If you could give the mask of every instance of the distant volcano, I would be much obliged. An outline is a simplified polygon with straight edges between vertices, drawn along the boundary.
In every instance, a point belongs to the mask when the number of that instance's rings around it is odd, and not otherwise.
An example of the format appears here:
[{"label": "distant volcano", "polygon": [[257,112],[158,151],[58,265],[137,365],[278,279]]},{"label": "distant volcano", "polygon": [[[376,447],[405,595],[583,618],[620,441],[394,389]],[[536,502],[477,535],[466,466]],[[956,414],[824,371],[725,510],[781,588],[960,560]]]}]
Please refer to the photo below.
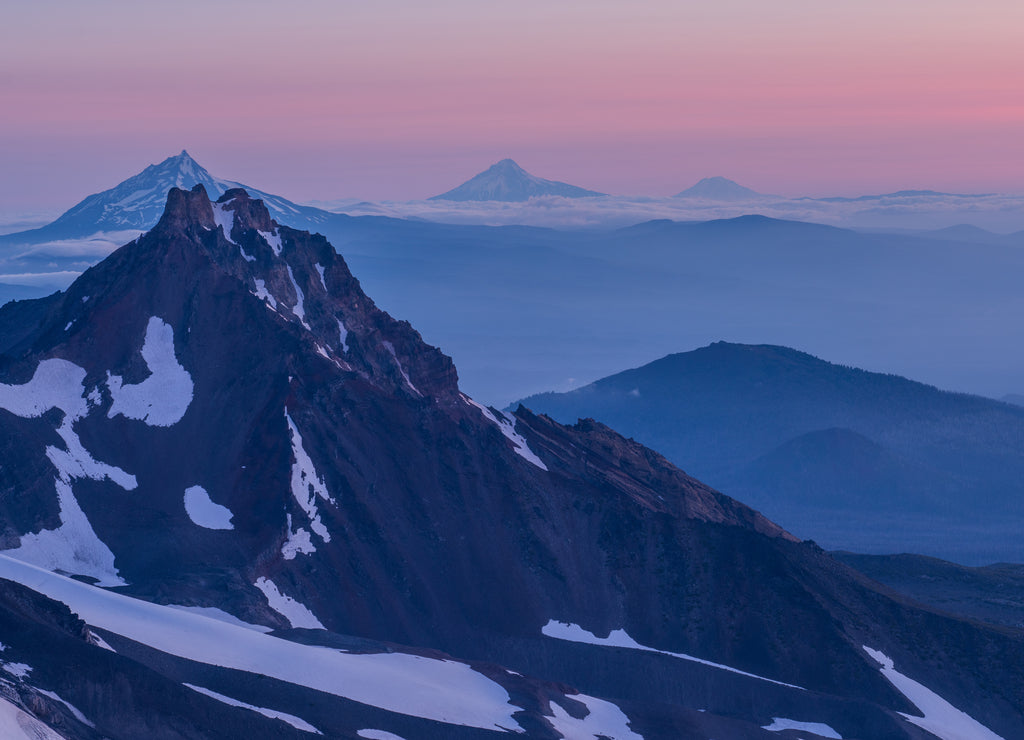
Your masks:
[{"label": "distant volcano", "polygon": [[604,194],[565,183],[539,178],[524,170],[514,160],[506,158],[493,165],[456,188],[440,195],[434,196],[429,200],[478,201],[499,201],[514,202],[525,201],[534,196],[551,195],[573,198],[600,196]]},{"label": "distant volcano", "polygon": [[701,199],[719,201],[741,201],[762,198],[764,195],[721,176],[704,178],[691,187],[679,193],[674,197]]}]

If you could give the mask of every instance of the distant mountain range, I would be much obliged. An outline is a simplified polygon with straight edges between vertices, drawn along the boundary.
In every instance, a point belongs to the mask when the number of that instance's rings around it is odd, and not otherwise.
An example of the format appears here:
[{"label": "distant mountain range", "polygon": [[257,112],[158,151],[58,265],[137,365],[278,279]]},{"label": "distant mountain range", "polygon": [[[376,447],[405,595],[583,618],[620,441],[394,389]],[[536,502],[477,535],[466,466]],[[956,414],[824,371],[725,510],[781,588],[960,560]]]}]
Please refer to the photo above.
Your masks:
[{"label": "distant mountain range", "polygon": [[[1024,340],[1017,322],[991,318],[1024,315],[1024,296],[1013,277],[1024,269],[1020,238],[957,230],[941,233],[870,233],[755,215],[684,222],[661,219],[618,228],[491,226],[333,213],[261,194],[278,221],[323,234],[343,251],[357,277],[386,309],[413,318],[424,333],[458,360],[464,385],[476,395],[498,405],[542,390],[571,388],[578,380],[606,376],[685,346],[698,346],[720,338],[805,347],[822,356],[843,357],[862,367],[885,367],[946,387],[967,388],[996,397],[1018,387],[1024,368]],[[146,200],[179,178],[188,187],[206,171],[189,156],[171,157],[164,177],[144,177],[142,172],[106,194],[91,195],[85,202],[105,204],[77,217],[72,230],[46,228],[0,237],[0,303],[51,294],[147,227],[111,232],[102,229],[142,224],[157,217],[148,205],[146,221],[131,194],[144,190]],[[615,207],[613,198],[554,198],[544,207],[581,206],[597,212]],[[529,204],[483,204],[480,213],[530,210]],[[450,201],[430,201],[431,207],[450,203],[453,212],[477,207]],[[661,200],[679,204],[707,202],[684,198]],[[214,194],[231,181],[207,174],[218,182]],[[718,203],[711,212],[735,207]]]},{"label": "distant mountain range", "polygon": [[510,202],[525,201],[538,196],[558,196],[568,198],[577,198],[601,196],[605,194],[561,182],[544,179],[533,175],[520,167],[514,160],[506,158],[502,160],[455,188],[437,196],[433,196],[430,200],[473,201],[501,201]]},{"label": "distant mountain range", "polygon": [[711,201],[744,201],[760,199],[766,197],[761,194],[724,177],[717,176],[703,179],[689,188],[678,193],[675,197],[680,198],[686,198],[703,199]]},{"label": "distant mountain range", "polygon": [[619,373],[568,393],[539,395],[523,399],[524,406],[562,421],[592,417],[662,452],[680,467],[762,511],[794,531],[836,548],[873,552],[915,551],[966,562],[1024,561],[1024,545],[1019,536],[1024,517],[1024,409],[980,397],[946,392],[905,379],[833,364],[785,347],[719,343],[698,350],[669,356],[639,368]]}]

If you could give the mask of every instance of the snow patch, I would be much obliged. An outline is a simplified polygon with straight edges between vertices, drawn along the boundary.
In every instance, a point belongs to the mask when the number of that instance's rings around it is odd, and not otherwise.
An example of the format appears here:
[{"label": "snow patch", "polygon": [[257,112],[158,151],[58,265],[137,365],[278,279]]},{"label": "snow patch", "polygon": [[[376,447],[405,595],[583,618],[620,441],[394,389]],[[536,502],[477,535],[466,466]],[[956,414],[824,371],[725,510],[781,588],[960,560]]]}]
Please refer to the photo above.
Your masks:
[{"label": "snow patch", "polygon": [[63,740],[63,738],[47,726],[29,714],[12,703],[4,697],[0,695],[0,736],[6,740]]},{"label": "snow patch", "polygon": [[330,533],[322,522],[316,501],[317,497],[326,502],[335,503],[328,493],[324,480],[319,474],[304,447],[302,437],[290,416],[285,412],[291,438],[293,459],[291,474],[291,488],[293,496],[309,518],[312,530],[326,543],[331,541]]},{"label": "snow patch", "polygon": [[184,505],[187,513],[192,522],[201,527],[217,530],[234,530],[232,522],[233,514],[227,507],[216,503],[211,500],[207,491],[202,486],[192,486],[184,491]]},{"label": "snow patch", "polygon": [[199,693],[231,706],[243,708],[253,711],[270,718],[280,720],[285,722],[298,730],[319,735],[324,734],[316,728],[301,718],[282,712],[249,704],[200,686],[184,683],[183,685]]},{"label": "snow patch", "polygon": [[574,700],[582,703],[588,708],[588,713],[583,719],[576,719],[554,701],[549,704],[554,716],[547,719],[565,740],[633,740],[644,740],[644,738],[630,729],[628,718],[617,705],[586,695],[581,694],[569,696]]},{"label": "snow patch", "polygon": [[259,235],[264,239],[271,248],[276,256],[280,256],[283,248],[282,241],[279,233],[276,231],[258,231]]},{"label": "snow patch", "polygon": [[253,256],[248,254],[240,244],[239,249],[241,255],[246,262],[254,262],[256,258]]},{"label": "snow patch", "polygon": [[716,663],[688,655],[669,652],[639,644],[622,629],[611,631],[608,637],[600,638],[576,624],[560,622],[552,619],[542,629],[542,634],[557,639],[588,644],[633,649],[657,653],[731,672],[740,675],[795,689],[806,690],[801,687],[742,671],[723,664]]},{"label": "snow patch", "polygon": [[32,667],[24,663],[10,662],[5,663],[0,663],[0,667],[6,672],[20,679],[27,677],[32,670]]},{"label": "snow patch", "polygon": [[265,596],[271,609],[285,617],[293,628],[326,629],[305,605],[280,592],[275,583],[264,577],[260,577],[254,584]]},{"label": "snow patch", "polygon": [[405,739],[392,733],[381,730],[373,729],[365,729],[357,731],[357,735],[362,738],[366,738],[370,740],[405,740]]},{"label": "snow patch", "polygon": [[133,490],[138,486],[135,477],[116,467],[97,461],[84,448],[74,429],[75,423],[90,412],[89,400],[85,396],[85,370],[65,360],[49,359],[39,363],[31,381],[22,385],[0,385],[0,407],[22,418],[37,418],[53,408],[63,411],[64,417],[56,432],[66,444],[64,450],[48,445],[44,452],[56,469],[55,487],[61,524],[58,528],[22,536],[18,547],[7,551],[12,557],[52,569],[94,577],[104,586],[125,585],[115,567],[113,553],[97,536],[73,494],[71,483],[75,478],[108,479],[126,490]]},{"label": "snow patch", "polygon": [[315,266],[322,286],[327,293],[327,288],[325,280],[325,268],[317,262]]},{"label": "snow patch", "polygon": [[277,308],[277,301],[271,293],[267,290],[265,281],[261,279],[255,279],[256,291],[253,293],[256,297],[269,303],[270,307],[276,310]]},{"label": "snow patch", "polygon": [[231,234],[234,223],[234,210],[226,210],[227,203],[223,204],[212,202],[211,204],[214,218],[216,225],[222,227],[224,236],[229,243],[237,245],[237,243],[232,239]]},{"label": "snow patch", "polygon": [[91,728],[95,728],[95,724],[88,719],[84,714],[73,705],[68,702],[55,693],[47,690],[36,688],[35,690],[66,707],[77,720]]},{"label": "snow patch", "polygon": [[108,385],[113,401],[108,413],[108,419],[120,414],[128,418],[142,421],[151,426],[167,427],[176,424],[184,415],[192,401],[194,386],[191,376],[177,361],[174,348],[174,335],[172,327],[154,315],[149,321],[141,354],[151,373],[143,382],[133,385],[124,385],[121,377],[108,374]]},{"label": "snow patch", "polygon": [[881,666],[881,672],[890,683],[918,708],[923,716],[916,716],[900,712],[902,717],[942,740],[1004,740],[1002,738],[921,684],[895,670],[893,660],[880,651],[862,646],[869,656]]},{"label": "snow patch", "polygon": [[67,323],[64,329],[66,333],[72,326],[74,322],[73,320]]},{"label": "snow patch", "polygon": [[339,329],[339,334],[342,352],[347,354],[349,350],[347,342],[348,331],[340,317],[337,321]]},{"label": "snow patch", "polygon": [[520,711],[503,687],[462,663],[400,653],[356,654],[326,647],[304,645],[91,586],[0,555],[0,578],[12,579],[42,594],[62,602],[92,626],[188,660],[263,675],[397,713],[448,723],[487,729],[510,729],[521,732],[513,713]]},{"label": "snow patch", "polygon": [[215,607],[188,606],[182,605],[166,605],[170,608],[200,615],[229,624],[265,633],[272,631],[272,628],[261,625],[249,623],[242,620],[227,612]]},{"label": "snow patch", "polygon": [[409,388],[418,395],[422,397],[422,394],[411,381],[407,373],[402,364],[397,357],[395,349],[392,343],[388,341],[384,341],[383,344],[394,360],[404,381]]},{"label": "snow patch", "polygon": [[291,514],[287,514],[287,526],[288,538],[282,546],[281,552],[285,560],[292,560],[299,554],[311,554],[316,551],[309,532],[301,527],[292,532],[292,519]]},{"label": "snow patch", "polygon": [[286,265],[288,274],[296,295],[296,302],[292,309],[293,314],[297,317],[306,329],[310,330],[309,324],[305,321],[304,306],[304,294],[295,279],[292,269],[290,265]]},{"label": "snow patch", "polygon": [[781,732],[787,730],[805,731],[811,733],[827,738],[833,738],[837,740],[843,740],[842,736],[828,725],[823,723],[804,722],[783,718],[773,718],[773,722],[769,725],[763,726],[762,729],[773,732]]},{"label": "snow patch", "polygon": [[515,431],[515,418],[510,419],[500,412],[496,412],[497,416],[489,409],[462,393],[463,398],[471,405],[479,409],[486,418],[496,424],[505,437],[512,441],[516,453],[542,470],[547,471],[547,467],[529,447],[525,439]]}]

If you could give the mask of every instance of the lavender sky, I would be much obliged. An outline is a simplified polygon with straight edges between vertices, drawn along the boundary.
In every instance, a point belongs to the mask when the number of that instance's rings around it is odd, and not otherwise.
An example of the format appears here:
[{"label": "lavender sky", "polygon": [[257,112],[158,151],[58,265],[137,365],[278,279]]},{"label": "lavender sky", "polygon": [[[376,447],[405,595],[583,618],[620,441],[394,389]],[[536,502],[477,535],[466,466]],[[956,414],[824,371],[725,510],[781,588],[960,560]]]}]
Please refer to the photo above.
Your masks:
[{"label": "lavender sky", "polygon": [[0,210],[62,208],[186,147],[211,172],[296,199],[415,199],[445,191],[504,156],[539,175],[611,193],[671,194],[708,175],[725,175],[763,192],[795,195],[857,194],[907,188],[930,188],[963,192],[1024,192],[1024,4],[1018,0],[872,0],[558,1],[293,0],[289,3],[179,0],[173,3],[90,0],[3,3],[0,19]]}]

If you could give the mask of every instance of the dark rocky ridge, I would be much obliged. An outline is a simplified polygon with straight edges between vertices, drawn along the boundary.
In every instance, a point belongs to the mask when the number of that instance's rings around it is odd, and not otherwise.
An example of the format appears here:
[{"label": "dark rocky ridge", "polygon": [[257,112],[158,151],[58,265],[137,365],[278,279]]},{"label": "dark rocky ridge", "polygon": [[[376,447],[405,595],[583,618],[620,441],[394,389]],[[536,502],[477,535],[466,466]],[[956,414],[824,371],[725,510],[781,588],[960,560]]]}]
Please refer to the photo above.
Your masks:
[{"label": "dark rocky ridge", "polygon": [[[23,385],[43,359],[60,357],[80,365],[101,400],[73,427],[93,457],[137,476],[138,488],[129,492],[107,480],[74,479],[73,494],[128,585],[121,590],[156,602],[218,607],[244,619],[280,629],[290,625],[253,584],[266,577],[337,633],[440,650],[467,659],[495,662],[627,703],[644,737],[702,737],[714,720],[693,717],[716,697],[741,691],[742,701],[715,699],[717,714],[746,724],[750,738],[785,704],[832,723],[848,737],[925,737],[892,712],[914,710],[890,685],[860,646],[883,648],[905,671],[1009,738],[1022,731],[1021,637],[960,622],[893,600],[810,543],[800,543],[758,513],[687,476],[651,451],[590,420],[569,428],[520,408],[510,423],[546,470],[525,458],[498,425],[459,393],[453,363],[412,329],[377,309],[324,238],[278,225],[242,191],[229,191],[214,206],[201,189],[170,192],[166,214],[154,229],[84,274],[66,293],[37,307],[35,332],[0,331],[0,384]],[[61,445],[53,430],[60,416],[25,419],[0,410],[0,423],[19,457],[3,459],[3,479],[13,495],[3,515],[8,538],[59,525],[44,444]],[[156,315],[172,329],[174,358],[191,376],[195,393],[180,421],[164,427],[114,415],[108,372],[138,384],[150,372],[140,354],[147,322]],[[540,635],[549,620],[572,622],[600,636],[621,628],[642,645],[693,655],[808,689],[805,693],[669,657],[553,641]],[[233,531],[195,526],[182,507],[183,490],[198,484],[233,513]],[[305,506],[293,486],[300,448],[317,470],[297,487],[309,497]],[[316,549],[286,557],[282,548],[301,527]],[[307,485],[319,477],[331,500],[313,495]],[[226,235],[214,209],[234,214]]]}]

